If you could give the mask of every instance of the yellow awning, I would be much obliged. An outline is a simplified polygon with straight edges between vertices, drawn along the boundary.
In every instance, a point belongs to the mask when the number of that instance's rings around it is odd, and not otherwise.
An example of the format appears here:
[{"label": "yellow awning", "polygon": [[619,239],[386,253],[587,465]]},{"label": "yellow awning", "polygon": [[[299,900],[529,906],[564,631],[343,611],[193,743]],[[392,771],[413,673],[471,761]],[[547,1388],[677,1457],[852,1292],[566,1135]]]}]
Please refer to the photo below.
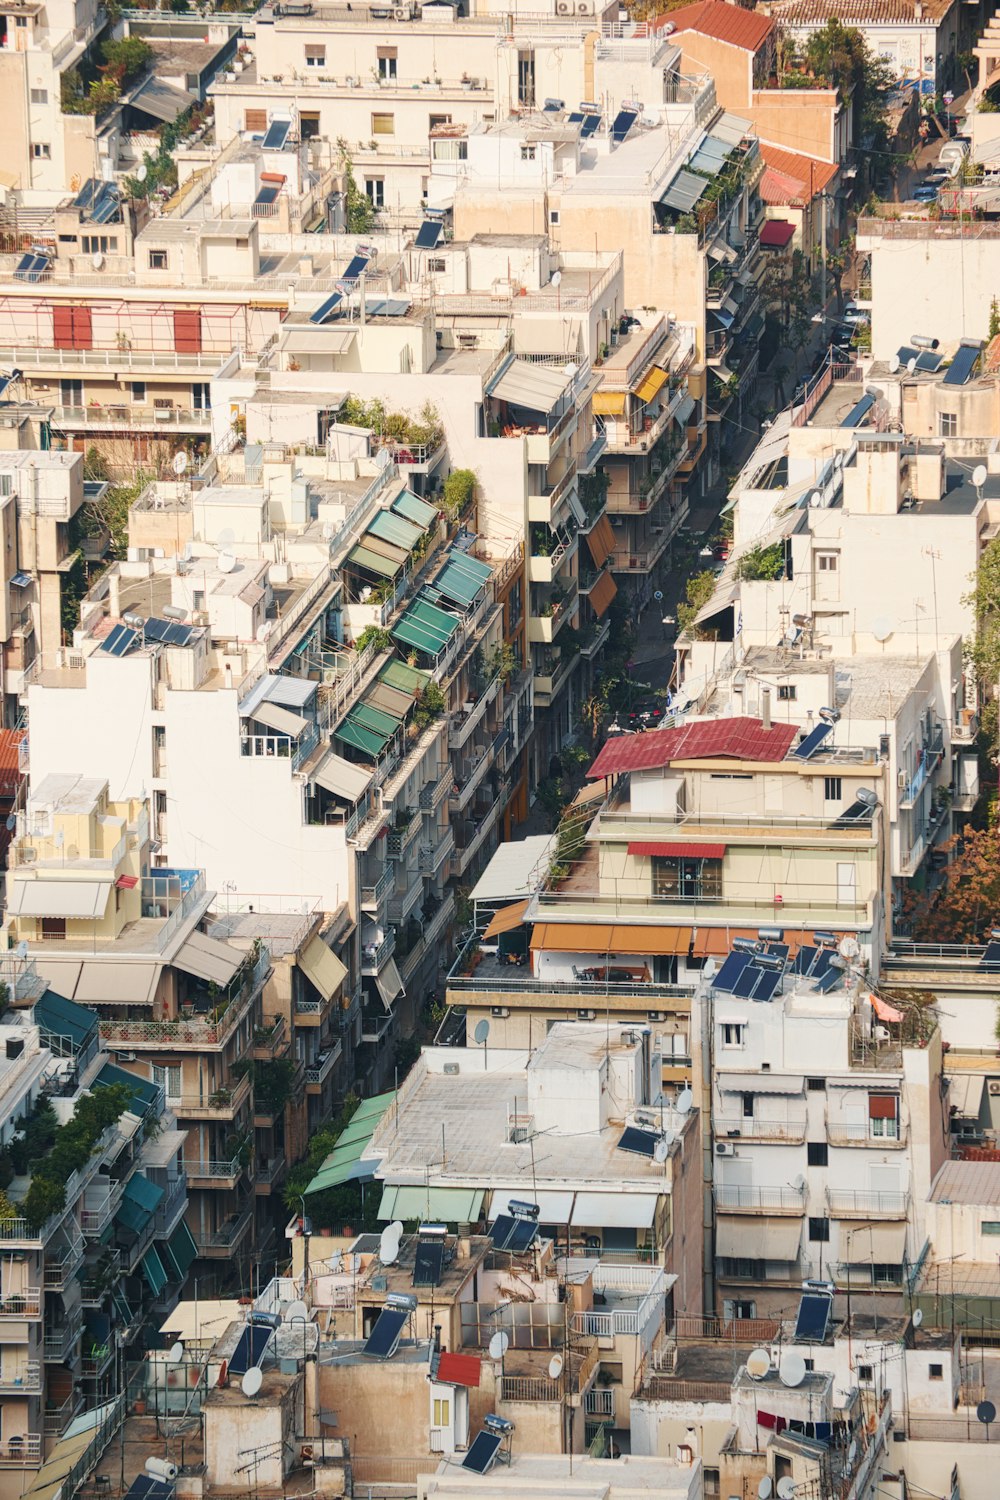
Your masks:
[{"label": "yellow awning", "polygon": [[604,391],[598,390],[592,398],[592,410],[594,414],[608,416],[619,416],[624,414],[626,409],[627,393],[623,392]]},{"label": "yellow awning", "polygon": [[591,923],[586,924],[550,923],[535,926],[531,945],[533,950],[572,953],[667,956],[687,953],[691,939],[691,927],[658,926]]},{"label": "yellow awning", "polygon": [[587,535],[587,542],[590,553],[596,567],[601,568],[614,553],[616,549],[616,544],[614,532],[607,515],[601,515],[592,529]]},{"label": "yellow awning", "polygon": [[318,936],[311,939],[299,957],[298,964],[313,984],[327,1000],[331,999],[347,975],[347,970],[341,961]]},{"label": "yellow awning", "polygon": [[522,924],[528,904],[528,899],[497,910],[482,936],[484,941],[491,938],[513,930]]},{"label": "yellow awning", "polygon": [[637,398],[644,403],[650,401],[657,395],[668,378],[668,371],[654,365],[643,379],[634,392]]},{"label": "yellow awning", "polygon": [[611,574],[603,571],[598,577],[588,595],[592,607],[598,618],[602,618],[617,594],[617,587]]}]

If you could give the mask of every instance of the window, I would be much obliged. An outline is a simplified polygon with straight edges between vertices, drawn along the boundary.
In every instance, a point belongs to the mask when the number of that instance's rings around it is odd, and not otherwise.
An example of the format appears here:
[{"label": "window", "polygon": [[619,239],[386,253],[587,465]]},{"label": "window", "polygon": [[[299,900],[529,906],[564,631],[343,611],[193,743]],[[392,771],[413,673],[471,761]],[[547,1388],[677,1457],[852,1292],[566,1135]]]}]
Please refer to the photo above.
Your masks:
[{"label": "window", "polygon": [[797,696],[797,689],[795,685],[789,684],[779,684],[777,690],[777,700],[783,702],[792,702],[796,700]]},{"label": "window", "polygon": [[892,1095],[870,1094],[868,1102],[868,1108],[871,1136],[888,1139],[898,1139],[898,1096]]},{"label": "window", "polygon": [[82,381],[74,379],[61,379],[60,384],[60,404],[67,407],[83,406],[83,386]]},{"label": "window", "polygon": [[13,492],[13,477],[10,472],[0,473],[0,497],[9,497]]},{"label": "window", "polygon": [[446,1398],[435,1398],[433,1404],[433,1427],[445,1427],[450,1426],[450,1400]]},{"label": "window", "polygon": [[873,1366],[864,1364],[858,1364],[857,1370],[859,1383],[872,1383],[873,1379]]},{"label": "window", "polygon": [[152,1064],[152,1074],[154,1083],[163,1089],[167,1100],[176,1100],[181,1098],[181,1065],[160,1065]]},{"label": "window", "polygon": [[724,1317],[726,1321],[743,1320],[753,1320],[756,1316],[756,1304],[754,1300],[731,1299],[724,1299]]},{"label": "window", "polygon": [[32,88],[30,91],[30,102],[35,105],[46,105],[48,101],[48,90],[41,88]]},{"label": "window", "polygon": [[816,555],[816,567],[818,572],[834,573],[839,571],[839,553],[835,552],[818,552]]},{"label": "window", "polygon": [[148,258],[149,265],[149,269],[166,271],[168,268],[168,256],[166,250],[150,250]]},{"label": "window", "polygon": [[1000,1236],[1000,1221],[981,1221],[980,1231],[982,1235],[989,1236]]},{"label": "window", "polygon": [[305,45],[305,64],[307,68],[318,69],[326,66],[326,47],[322,44]]},{"label": "window", "polygon": [[64,939],[66,935],[66,922],[64,918],[42,917],[41,922],[42,936],[43,940],[50,939]]},{"label": "window", "polygon": [[722,858],[677,858],[665,856],[652,858],[653,896],[689,900],[718,900],[721,895]]},{"label": "window", "polygon": [[720,1470],[716,1468],[707,1468],[703,1468],[704,1494],[707,1500],[717,1500],[720,1495]]},{"label": "window", "polygon": [[824,800],[828,802],[838,802],[842,800],[842,778],[834,776],[828,776],[824,778]]},{"label": "window", "polygon": [[48,143],[36,142],[32,144],[32,155],[35,160],[49,160],[51,156],[50,146]]},{"label": "window", "polygon": [[430,134],[438,127],[452,124],[452,118],[450,114],[433,113],[429,115],[428,122]]},{"label": "window", "polygon": [[202,351],[201,312],[196,309],[179,309],[174,311],[173,319],[174,325],[174,345],[176,353],[198,354]]},{"label": "window", "polygon": [[378,76],[382,80],[394,80],[397,76],[397,47],[379,46],[377,50]]},{"label": "window", "polygon": [[93,347],[91,309],[83,305],[56,304],[52,310],[53,343],[57,349],[89,349]]},{"label": "window", "polygon": [[807,1164],[811,1166],[824,1167],[828,1165],[828,1146],[826,1142],[808,1142],[807,1147]]},{"label": "window", "polygon": [[813,1077],[807,1079],[807,1090],[813,1092],[825,1091],[826,1087],[826,1082],[825,1078],[817,1078]]},{"label": "window", "polygon": [[145,403],[147,396],[147,389],[146,382],[142,381],[133,381],[131,384],[131,393],[133,402],[141,403]]},{"label": "window", "polygon": [[394,136],[394,117],[393,113],[373,112],[371,116],[371,136]]},{"label": "window", "polygon": [[443,273],[446,269],[446,262],[444,258],[438,257],[429,257],[427,263],[427,268],[430,273]]},{"label": "window", "polygon": [[754,1095],[750,1092],[746,1092],[742,1094],[742,1118],[752,1120],[754,1117]]},{"label": "window", "polygon": [[86,254],[106,253],[117,253],[118,247],[118,240],[116,236],[100,235],[85,235],[81,237],[82,252]]},{"label": "window", "polygon": [[536,146],[533,144],[522,144],[520,148],[520,159],[524,162],[533,162],[536,158]]},{"label": "window", "polygon": [[928,1368],[928,1378],[931,1380],[943,1380],[943,1365],[938,1363],[931,1363]]},{"label": "window", "polygon": [[744,1042],[745,1024],[740,1022],[722,1022],[722,1047],[743,1048]]},{"label": "window", "polygon": [[886,1283],[896,1285],[902,1285],[902,1265],[875,1263],[872,1269],[872,1278],[874,1283]]},{"label": "window", "polygon": [[830,1222],[828,1217],[808,1217],[808,1239],[813,1242],[822,1243],[830,1242]]},{"label": "window", "polygon": [[728,1257],[720,1257],[720,1275],[725,1278],[740,1279],[759,1281],[764,1279],[764,1261],[755,1259]]},{"label": "window", "polygon": [[245,132],[253,134],[266,133],[268,122],[266,109],[245,109],[244,126]]},{"label": "window", "polygon": [[549,221],[551,225],[558,225],[560,222],[560,211],[552,209],[549,214]]},{"label": "window", "polygon": [[518,104],[522,106],[535,106],[535,64],[533,52],[529,49],[519,49],[517,61],[518,71]]},{"label": "window", "polygon": [[209,382],[194,382],[192,386],[192,408],[196,411],[207,412],[211,410],[210,387]]},{"label": "window", "polygon": [[431,141],[431,153],[433,161],[462,161],[467,160],[468,152],[468,143],[466,139],[460,139],[436,138]]},{"label": "window", "polygon": [[383,178],[365,178],[365,192],[375,210],[384,208],[385,184]]},{"label": "window", "polygon": [[300,138],[302,142],[318,137],[320,133],[320,115],[318,111],[311,112],[300,112],[299,119]]},{"label": "window", "polygon": [[939,435],[943,437],[955,437],[958,435],[957,430],[958,425],[957,420],[957,413],[947,413],[943,412],[939,414]]},{"label": "window", "polygon": [[877,1118],[871,1120],[871,1135],[878,1138],[891,1139],[898,1139],[898,1120],[894,1118]]}]

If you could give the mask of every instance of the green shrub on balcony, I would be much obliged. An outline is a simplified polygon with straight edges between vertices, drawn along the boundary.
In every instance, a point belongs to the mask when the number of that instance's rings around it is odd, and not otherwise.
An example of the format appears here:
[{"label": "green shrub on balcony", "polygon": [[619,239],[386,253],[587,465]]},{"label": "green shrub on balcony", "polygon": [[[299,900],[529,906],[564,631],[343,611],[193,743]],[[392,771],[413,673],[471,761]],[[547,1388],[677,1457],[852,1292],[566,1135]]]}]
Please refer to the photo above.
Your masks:
[{"label": "green shrub on balcony", "polygon": [[776,581],[784,576],[786,563],[784,542],[777,542],[767,546],[755,545],[737,563],[737,577],[744,581]]},{"label": "green shrub on balcony", "polygon": [[472,470],[464,468],[454,470],[445,478],[443,490],[443,508],[450,522],[457,522],[471,504],[475,493],[476,477]]},{"label": "green shrub on balcony", "polygon": [[52,1214],[60,1212],[65,1205],[65,1186],[72,1174],[87,1163],[104,1131],[119,1119],[132,1103],[133,1094],[129,1085],[115,1084],[79,1098],[73,1118],[57,1129],[48,1153],[31,1166],[31,1184],[22,1205],[23,1213],[33,1231],[39,1230]]}]

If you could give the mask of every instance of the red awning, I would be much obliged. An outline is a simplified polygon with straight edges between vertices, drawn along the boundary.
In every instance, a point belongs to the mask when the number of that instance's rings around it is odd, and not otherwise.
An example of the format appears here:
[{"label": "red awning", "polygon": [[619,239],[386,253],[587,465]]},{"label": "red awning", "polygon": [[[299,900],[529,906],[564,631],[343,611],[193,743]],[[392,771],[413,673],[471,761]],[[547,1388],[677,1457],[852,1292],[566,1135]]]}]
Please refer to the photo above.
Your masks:
[{"label": "red awning", "polygon": [[788,246],[795,233],[795,226],[787,221],[777,219],[765,220],[760,231],[759,242],[762,247],[783,249]]},{"label": "red awning", "polygon": [[897,1117],[899,1100],[897,1095],[881,1095],[871,1094],[869,1098],[869,1119],[893,1119]]},{"label": "red awning", "polygon": [[478,1356],[465,1355],[446,1351],[441,1353],[435,1379],[440,1382],[475,1388],[479,1387],[481,1375],[481,1362]]},{"label": "red awning", "polygon": [[677,842],[668,843],[629,842],[627,854],[642,857],[664,857],[718,859],[724,858],[726,845],[722,844],[708,844]]},{"label": "red awning", "polygon": [[122,875],[117,878],[115,882],[116,888],[121,889],[133,889],[138,883],[138,877],[127,875]]}]

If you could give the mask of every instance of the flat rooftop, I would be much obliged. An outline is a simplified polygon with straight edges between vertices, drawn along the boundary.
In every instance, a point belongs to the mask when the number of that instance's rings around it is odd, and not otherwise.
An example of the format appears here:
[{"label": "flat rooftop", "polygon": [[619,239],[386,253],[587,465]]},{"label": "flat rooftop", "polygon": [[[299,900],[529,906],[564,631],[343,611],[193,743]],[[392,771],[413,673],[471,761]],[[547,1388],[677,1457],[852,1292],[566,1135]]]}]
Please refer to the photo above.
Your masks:
[{"label": "flat rooftop", "polygon": [[631,1496],[645,1492],[667,1500],[701,1491],[701,1467],[681,1467],[671,1458],[624,1455],[614,1460],[577,1455],[518,1454],[515,1450],[509,1464],[497,1464],[486,1475],[470,1475],[453,1461],[444,1460],[438,1472],[422,1481],[425,1496],[473,1493],[515,1497],[519,1500],[558,1496],[571,1500],[615,1500],[615,1495]]},{"label": "flat rooftop", "polygon": [[[374,1256],[359,1280],[356,1291],[356,1299],[366,1303],[384,1305],[386,1293],[404,1293],[415,1297],[419,1303],[442,1306],[457,1300],[462,1290],[493,1249],[492,1240],[487,1236],[474,1236],[469,1239],[470,1253],[459,1255],[456,1236],[448,1235],[440,1280],[434,1286],[413,1284],[419,1235],[413,1234],[402,1238],[398,1257],[390,1266]],[[381,1285],[376,1289],[373,1283],[376,1277]]]}]

